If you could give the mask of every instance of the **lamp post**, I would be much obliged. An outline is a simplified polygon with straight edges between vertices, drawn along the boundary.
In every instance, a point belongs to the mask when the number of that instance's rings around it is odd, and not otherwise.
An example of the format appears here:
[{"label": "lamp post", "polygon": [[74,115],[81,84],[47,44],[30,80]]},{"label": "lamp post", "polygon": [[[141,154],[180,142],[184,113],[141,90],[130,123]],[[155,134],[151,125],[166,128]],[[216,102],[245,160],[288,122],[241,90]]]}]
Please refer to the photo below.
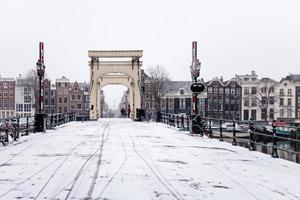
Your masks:
[{"label": "lamp post", "polygon": [[44,55],[44,44],[45,43],[41,42],[39,44],[39,59],[37,63],[36,62],[37,70],[37,74],[39,78],[39,104],[38,111],[35,116],[35,130],[38,132],[45,132],[46,130],[46,117],[44,111],[44,78],[45,74]]}]

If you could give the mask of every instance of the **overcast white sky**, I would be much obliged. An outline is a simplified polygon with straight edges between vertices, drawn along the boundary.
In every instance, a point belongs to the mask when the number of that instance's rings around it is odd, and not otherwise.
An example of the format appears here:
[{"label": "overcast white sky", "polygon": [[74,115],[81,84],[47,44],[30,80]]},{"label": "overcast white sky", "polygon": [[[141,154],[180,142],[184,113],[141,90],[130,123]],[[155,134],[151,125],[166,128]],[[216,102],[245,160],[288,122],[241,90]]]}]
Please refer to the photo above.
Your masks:
[{"label": "overcast white sky", "polygon": [[38,58],[38,42],[42,40],[45,44],[45,62],[49,78],[53,80],[64,75],[72,81],[89,81],[88,50],[131,49],[139,49],[144,50],[144,68],[150,65],[160,64],[165,66],[173,80],[190,80],[189,67],[191,60],[191,44],[193,40],[198,41],[198,56],[202,63],[201,76],[206,80],[216,76],[222,76],[227,80],[236,74],[245,74],[254,69],[261,76],[267,76],[278,80],[289,73],[300,73],[300,0],[186,0],[182,1],[168,0],[153,0],[149,1],[137,0],[80,0],[1,0],[0,7],[0,75],[7,77],[13,77],[25,72],[31,68],[35,68],[35,64]]}]

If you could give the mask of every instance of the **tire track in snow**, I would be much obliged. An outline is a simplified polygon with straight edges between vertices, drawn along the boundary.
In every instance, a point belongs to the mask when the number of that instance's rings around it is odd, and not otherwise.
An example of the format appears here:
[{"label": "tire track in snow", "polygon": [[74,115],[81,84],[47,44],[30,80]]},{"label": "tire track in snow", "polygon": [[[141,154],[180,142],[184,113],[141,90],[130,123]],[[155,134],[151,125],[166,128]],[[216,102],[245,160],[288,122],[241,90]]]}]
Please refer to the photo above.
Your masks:
[{"label": "tire track in snow", "polygon": [[128,156],[127,151],[125,147],[124,141],[118,129],[117,134],[118,134],[120,139],[121,139],[122,147],[124,151],[125,155],[125,159],[123,161],[121,165],[108,181],[105,185],[101,191],[99,195],[96,199],[97,200],[101,199],[102,197],[102,196],[107,189],[114,179],[119,173],[121,170],[125,165],[128,159]]},{"label": "tire track in snow", "polygon": [[66,157],[65,158],[55,170],[48,179],[41,189],[38,193],[34,198],[34,200],[36,200],[44,190],[52,179],[56,174],[58,171],[63,165],[72,154],[74,151],[74,150],[78,148],[78,146],[83,142],[79,142],[77,145],[68,152]]},{"label": "tire track in snow", "polygon": [[6,192],[0,195],[0,199],[17,188],[23,184],[30,180],[37,175],[48,168],[52,165],[61,158],[58,158],[51,162],[47,165],[33,174],[29,177],[27,178],[23,181],[19,183],[15,186],[10,189]]},{"label": "tire track in snow", "polygon": [[[84,171],[88,169],[88,167],[86,167],[91,159],[96,155],[99,150],[100,152],[103,146],[102,144],[100,147],[95,150],[93,154],[89,156],[87,160],[86,160],[78,171],[75,177],[71,183],[70,182],[71,186],[69,190],[68,188],[68,192],[65,198],[64,199],[66,200],[71,196],[72,192],[74,189],[80,177]],[[103,131],[103,138],[102,143],[104,143],[106,142],[108,138],[108,133],[105,139],[104,138],[104,136],[109,125],[109,123],[107,123]],[[54,198],[67,188],[64,187],[61,191],[58,192],[53,198]]]},{"label": "tire track in snow", "polygon": [[[210,166],[216,170],[221,174],[225,176],[230,179],[230,180],[241,188],[248,194],[254,198],[254,199],[259,200],[259,198],[257,197],[244,187],[238,182],[236,180],[226,173],[222,171],[222,170],[215,166],[217,162],[213,159],[210,161],[214,162],[209,164],[211,164]],[[183,148],[193,156],[198,159],[200,158],[191,152],[186,148]]]},{"label": "tire track in snow", "polygon": [[[139,141],[139,143],[145,150],[145,151],[148,155],[154,168],[152,167],[151,166],[149,162],[145,159],[139,151],[137,151],[136,146],[135,140],[134,140],[132,135],[130,133],[129,136],[131,138],[133,145],[133,149],[134,151],[141,159],[151,171],[157,179],[170,193],[175,199],[180,200],[184,200],[184,199],[181,195],[171,184],[161,172],[155,164],[153,160],[147,151],[148,151]],[[131,128],[133,127],[132,125]]]},{"label": "tire track in snow", "polygon": [[108,139],[108,136],[110,132],[110,127],[108,123],[107,134],[107,136],[105,140],[104,137],[105,134],[102,135],[102,139],[101,142],[102,140],[100,147],[101,148],[100,151],[97,164],[92,181],[92,182],[88,191],[87,198],[90,199],[91,199],[91,197],[93,193],[97,178],[98,178],[98,176],[101,164],[102,164],[102,160],[103,150],[104,145]]}]

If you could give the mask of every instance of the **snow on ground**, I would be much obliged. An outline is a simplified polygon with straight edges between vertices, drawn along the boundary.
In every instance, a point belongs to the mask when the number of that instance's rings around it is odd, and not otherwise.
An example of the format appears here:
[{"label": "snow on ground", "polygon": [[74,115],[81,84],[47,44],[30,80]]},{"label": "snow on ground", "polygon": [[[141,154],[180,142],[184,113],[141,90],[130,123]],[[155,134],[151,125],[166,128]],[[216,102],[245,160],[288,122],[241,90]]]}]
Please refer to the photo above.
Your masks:
[{"label": "snow on ground", "polygon": [[251,152],[247,149],[216,140],[207,138],[193,137],[162,124],[152,123],[135,122],[125,119],[104,119],[96,122],[73,122],[60,127],[56,130],[49,130],[46,134],[40,133],[21,138],[21,140],[6,147],[0,147],[0,199],[108,199],[123,199],[127,200],[158,199],[166,200],[173,199],[182,200],[215,199],[300,199],[300,191],[297,183],[300,177],[300,165],[280,159],[274,159],[267,155],[257,152]]}]

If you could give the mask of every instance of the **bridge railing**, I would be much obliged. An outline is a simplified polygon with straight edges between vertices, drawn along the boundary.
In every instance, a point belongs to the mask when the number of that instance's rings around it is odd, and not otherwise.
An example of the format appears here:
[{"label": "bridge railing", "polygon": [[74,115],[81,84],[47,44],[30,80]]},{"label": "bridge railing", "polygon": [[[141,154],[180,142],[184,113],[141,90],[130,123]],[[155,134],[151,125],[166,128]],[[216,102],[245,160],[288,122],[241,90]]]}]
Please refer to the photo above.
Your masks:
[{"label": "bridge railing", "polygon": [[[210,138],[219,138],[220,141],[224,141],[230,142],[231,140],[232,145],[241,145],[248,148],[252,151],[256,151],[258,146],[267,149],[266,153],[270,152],[270,155],[275,158],[279,158],[278,150],[296,155],[296,162],[300,163],[299,162],[300,148],[300,127],[290,126],[286,127],[288,131],[284,132],[280,132],[279,127],[280,126],[276,126],[276,121],[274,121],[270,124],[258,121],[244,121],[232,120],[224,119],[212,118],[197,116],[194,120],[192,128],[191,124],[191,120],[189,115],[179,114],[161,113],[161,122],[168,125],[179,128],[179,130],[191,131],[197,135],[202,136],[206,135]],[[289,142],[293,149],[286,147],[280,147],[278,144],[279,141]]]},{"label": "bridge railing", "polygon": [[[10,118],[0,119],[0,142],[4,145],[8,145],[10,141],[10,137],[9,136],[15,141],[19,140],[21,136],[25,136],[29,135],[30,132],[35,133],[36,129],[35,116],[27,116],[25,117],[14,117]],[[46,115],[46,129],[52,129],[60,125],[76,120],[76,114],[74,113],[53,113],[55,114],[50,114]]]}]

